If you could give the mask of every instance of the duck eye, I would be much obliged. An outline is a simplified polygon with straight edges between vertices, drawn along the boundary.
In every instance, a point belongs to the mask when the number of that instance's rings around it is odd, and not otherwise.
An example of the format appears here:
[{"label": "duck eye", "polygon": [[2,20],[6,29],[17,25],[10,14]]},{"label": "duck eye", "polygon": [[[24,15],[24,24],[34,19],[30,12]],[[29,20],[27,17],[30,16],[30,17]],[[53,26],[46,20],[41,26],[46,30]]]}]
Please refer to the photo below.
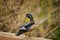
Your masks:
[{"label": "duck eye", "polygon": [[31,14],[27,14],[26,17],[31,18],[32,18],[32,15]]},{"label": "duck eye", "polygon": [[28,16],[28,18],[31,18],[31,16]]}]

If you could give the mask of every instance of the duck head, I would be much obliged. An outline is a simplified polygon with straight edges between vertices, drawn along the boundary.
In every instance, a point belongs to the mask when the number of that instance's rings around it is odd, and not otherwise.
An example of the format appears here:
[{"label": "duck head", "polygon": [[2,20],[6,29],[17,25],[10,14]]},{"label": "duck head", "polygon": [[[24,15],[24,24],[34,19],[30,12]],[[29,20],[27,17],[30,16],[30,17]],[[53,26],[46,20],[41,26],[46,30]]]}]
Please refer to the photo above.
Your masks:
[{"label": "duck head", "polygon": [[30,14],[26,14],[26,18],[29,18],[31,22],[32,20],[33,22],[33,16]]}]

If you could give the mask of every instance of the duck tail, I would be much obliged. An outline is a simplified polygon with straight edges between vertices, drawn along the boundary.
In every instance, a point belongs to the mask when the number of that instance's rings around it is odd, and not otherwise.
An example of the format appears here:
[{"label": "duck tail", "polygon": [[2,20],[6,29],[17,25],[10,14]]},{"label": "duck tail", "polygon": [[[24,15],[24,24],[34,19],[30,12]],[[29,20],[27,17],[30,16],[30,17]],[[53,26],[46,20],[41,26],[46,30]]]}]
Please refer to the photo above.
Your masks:
[{"label": "duck tail", "polygon": [[22,34],[24,32],[20,30],[16,33],[16,36],[18,36]]}]

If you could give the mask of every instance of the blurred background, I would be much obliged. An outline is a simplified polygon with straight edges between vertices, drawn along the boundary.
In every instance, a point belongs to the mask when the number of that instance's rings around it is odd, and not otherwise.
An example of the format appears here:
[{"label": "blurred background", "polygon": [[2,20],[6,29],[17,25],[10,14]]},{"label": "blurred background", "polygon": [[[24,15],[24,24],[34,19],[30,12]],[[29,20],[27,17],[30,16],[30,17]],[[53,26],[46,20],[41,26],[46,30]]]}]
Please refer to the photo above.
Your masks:
[{"label": "blurred background", "polygon": [[34,26],[37,28],[30,33],[29,34],[29,35],[34,37],[38,37],[51,38],[55,40],[60,40],[60,0],[0,0],[0,31],[6,32],[15,33],[17,32],[19,27],[26,22],[25,19],[26,14],[28,13],[32,14],[34,18],[35,24]]}]

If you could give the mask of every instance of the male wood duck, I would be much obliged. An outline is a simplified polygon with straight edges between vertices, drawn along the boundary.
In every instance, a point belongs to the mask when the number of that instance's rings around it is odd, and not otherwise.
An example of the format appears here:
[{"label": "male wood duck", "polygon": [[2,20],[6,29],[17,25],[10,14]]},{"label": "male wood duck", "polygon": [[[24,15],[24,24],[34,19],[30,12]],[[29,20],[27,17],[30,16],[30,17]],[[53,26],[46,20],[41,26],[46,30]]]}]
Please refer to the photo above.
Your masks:
[{"label": "male wood duck", "polygon": [[21,26],[20,26],[19,30],[16,35],[17,36],[21,35],[22,34],[30,31],[31,30],[31,26],[32,28],[35,23],[32,15],[30,14],[26,14],[26,18],[29,18],[30,20],[30,22],[26,23]]}]

